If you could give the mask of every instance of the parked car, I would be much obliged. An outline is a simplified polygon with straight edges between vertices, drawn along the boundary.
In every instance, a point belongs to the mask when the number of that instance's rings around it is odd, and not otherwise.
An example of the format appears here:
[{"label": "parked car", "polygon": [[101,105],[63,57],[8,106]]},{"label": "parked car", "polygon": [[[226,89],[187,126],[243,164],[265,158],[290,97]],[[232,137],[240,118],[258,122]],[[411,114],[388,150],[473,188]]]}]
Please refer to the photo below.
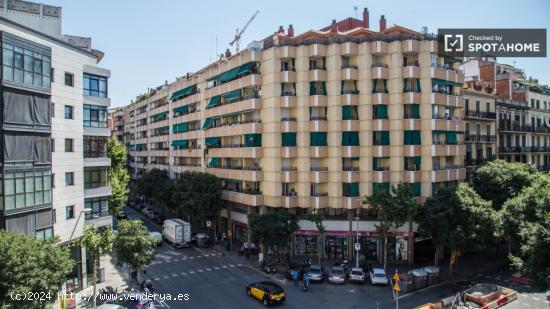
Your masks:
[{"label": "parked car", "polygon": [[287,268],[287,270],[285,274],[285,276],[288,280],[292,280],[292,274],[295,270],[296,271],[299,273],[299,280],[302,280],[304,275],[305,271],[303,263],[290,262]]},{"label": "parked car", "polygon": [[157,246],[162,246],[163,240],[162,234],[159,232],[149,232],[149,235],[157,240]]},{"label": "parked car", "polygon": [[311,265],[305,275],[309,277],[311,281],[316,282],[322,282],[324,279],[324,272],[323,267],[322,267],[318,265]]},{"label": "parked car", "polygon": [[361,283],[365,283],[366,281],[366,275],[362,268],[352,268],[350,272],[348,277],[350,282]]},{"label": "parked car", "polygon": [[369,273],[369,278],[372,285],[385,285],[387,286],[389,282],[387,275],[384,269],[383,268],[379,268],[375,267],[377,268],[372,268],[372,269]]},{"label": "parked car", "polygon": [[144,207],[145,209],[146,205],[142,203],[136,203],[134,207],[136,210],[141,211]]},{"label": "parked car", "polygon": [[148,207],[146,207],[141,210],[141,211],[146,217],[151,218],[153,213],[153,212],[152,208]]},{"label": "parked car", "polygon": [[128,218],[127,213],[125,211],[121,210],[120,210],[119,211],[116,217],[117,217],[118,220],[124,220]]},{"label": "parked car", "polygon": [[[116,305],[122,306],[123,308],[132,309],[146,309],[151,307],[152,301],[146,296],[139,292],[134,290],[135,291],[126,292],[119,294],[118,297],[114,300],[107,301],[107,304]],[[118,307],[112,307],[114,309]],[[107,308],[112,309],[109,307],[105,307]]]},{"label": "parked car", "polygon": [[247,295],[263,302],[264,306],[267,306],[278,303],[282,303],[285,301],[286,295],[283,288],[277,284],[273,282],[267,281],[257,282],[249,284],[246,288]]},{"label": "parked car", "polygon": [[345,283],[346,277],[345,271],[344,267],[340,266],[333,266],[330,271],[328,277],[328,281],[332,283],[338,284],[342,284]]},{"label": "parked car", "polygon": [[115,304],[111,304],[107,303],[105,304],[99,305],[95,308],[100,309],[126,309],[126,307],[119,305]]},{"label": "parked car", "polygon": [[162,225],[163,224],[165,220],[165,216],[158,213],[155,213],[157,214],[153,216],[152,220],[156,223],[160,225]]}]

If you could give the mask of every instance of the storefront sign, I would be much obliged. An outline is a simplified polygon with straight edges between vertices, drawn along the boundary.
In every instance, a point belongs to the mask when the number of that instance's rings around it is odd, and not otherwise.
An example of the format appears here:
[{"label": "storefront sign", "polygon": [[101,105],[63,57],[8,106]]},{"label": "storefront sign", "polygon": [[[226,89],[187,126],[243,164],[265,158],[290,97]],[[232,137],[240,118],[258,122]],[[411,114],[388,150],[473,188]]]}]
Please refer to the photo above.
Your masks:
[{"label": "storefront sign", "polygon": [[233,225],[244,228],[248,228],[248,225],[245,223],[244,223],[237,221],[232,221]]},{"label": "storefront sign", "polygon": [[318,234],[319,233],[315,230],[299,230],[294,233],[296,235],[310,236],[314,236]]}]

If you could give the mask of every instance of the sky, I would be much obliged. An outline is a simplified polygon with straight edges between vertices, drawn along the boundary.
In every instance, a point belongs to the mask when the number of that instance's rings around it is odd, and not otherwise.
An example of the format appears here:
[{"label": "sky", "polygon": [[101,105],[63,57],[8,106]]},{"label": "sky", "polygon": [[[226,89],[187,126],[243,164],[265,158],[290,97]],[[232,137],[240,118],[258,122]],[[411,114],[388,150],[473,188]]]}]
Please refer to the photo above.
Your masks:
[{"label": "sky", "polygon": [[[93,48],[103,51],[105,56],[98,66],[110,69],[112,76],[109,82],[109,92],[113,107],[126,105],[139,94],[166,81],[171,82],[188,72],[193,72],[207,65],[218,54],[228,48],[237,28],[241,28],[257,9],[260,13],[242,36],[241,48],[253,40],[260,40],[275,32],[281,24],[286,28],[292,23],[296,34],[312,29],[320,29],[330,24],[333,19],[339,20],[355,16],[354,6],[359,7],[357,13],[360,20],[364,6],[369,8],[371,28],[377,28],[380,15],[385,15],[388,25],[395,24],[419,31],[426,25],[429,31],[436,33],[438,28],[550,28],[550,1],[544,0],[502,1],[463,0],[457,1],[425,0],[412,1],[408,0],[376,1],[340,0],[333,1],[319,0],[235,0],[229,1],[197,0],[96,0],[92,1],[76,0],[36,0],[43,3],[63,7],[63,33],[92,38]],[[499,62],[514,64],[544,84],[550,84],[550,52],[547,58],[500,58]]]}]

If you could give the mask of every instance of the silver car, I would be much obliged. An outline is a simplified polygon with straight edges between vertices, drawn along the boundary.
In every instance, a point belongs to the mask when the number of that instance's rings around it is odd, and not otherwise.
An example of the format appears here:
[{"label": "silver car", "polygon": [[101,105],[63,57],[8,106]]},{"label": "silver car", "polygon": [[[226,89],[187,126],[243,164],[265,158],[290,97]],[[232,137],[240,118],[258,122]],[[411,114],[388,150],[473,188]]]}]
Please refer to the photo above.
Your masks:
[{"label": "silver car", "polygon": [[330,271],[329,273],[328,280],[329,282],[337,284],[341,284],[345,283],[346,277],[346,275],[344,267],[338,266],[333,266]]},{"label": "silver car", "polygon": [[352,282],[361,283],[365,283],[366,281],[366,276],[362,269],[360,268],[352,268],[349,274],[349,280]]},{"label": "silver car", "polygon": [[324,273],[322,267],[318,265],[311,265],[309,268],[309,269],[306,274],[312,282],[313,281],[318,282],[322,282],[324,278]]},{"label": "silver car", "polygon": [[383,268],[373,268],[369,273],[370,280],[372,285],[388,285],[389,280],[385,271]]}]

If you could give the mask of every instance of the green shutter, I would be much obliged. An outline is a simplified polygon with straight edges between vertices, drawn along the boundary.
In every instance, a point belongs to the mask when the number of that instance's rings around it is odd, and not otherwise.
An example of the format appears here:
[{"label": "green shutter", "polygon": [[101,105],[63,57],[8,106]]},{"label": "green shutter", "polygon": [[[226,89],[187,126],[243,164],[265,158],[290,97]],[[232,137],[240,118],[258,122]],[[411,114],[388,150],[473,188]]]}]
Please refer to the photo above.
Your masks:
[{"label": "green shutter", "polygon": [[463,87],[463,84],[455,82],[438,79],[432,78],[432,83],[442,87],[448,86]]},{"label": "green shutter", "polygon": [[375,79],[374,78],[373,83],[372,93],[376,93],[377,83],[377,81],[379,80]]},{"label": "green shutter", "polygon": [[390,144],[390,140],[389,133],[388,131],[382,131],[381,134],[381,145],[388,145]]},{"label": "green shutter", "polygon": [[420,80],[418,79],[416,79],[416,91],[419,92],[421,91],[420,82]]},{"label": "green shutter", "polygon": [[355,131],[350,131],[352,132],[342,132],[342,146],[359,146],[359,133]]},{"label": "green shutter", "polygon": [[419,145],[421,144],[421,140],[420,131],[404,131],[404,145]]},{"label": "green shutter", "polygon": [[207,118],[204,123],[202,127],[203,130],[209,129],[212,124],[213,120],[213,118]]},{"label": "green shutter", "polygon": [[407,84],[407,80],[409,80],[405,78],[404,80],[403,78],[403,88],[402,92],[406,92]]},{"label": "green shutter", "polygon": [[341,82],[341,94],[344,94],[344,85],[345,81],[343,79]]},{"label": "green shutter", "polygon": [[181,106],[174,109],[173,108],[173,113],[176,114],[184,114],[188,113],[188,111],[189,105],[184,105],[186,106]]},{"label": "green shutter", "polygon": [[387,80],[385,79],[383,80],[384,84],[384,93],[388,93],[387,86]]},{"label": "green shutter", "polygon": [[412,118],[417,119],[421,118],[420,117],[420,113],[419,106],[420,108],[419,104],[412,104]]},{"label": "green shutter", "polygon": [[412,193],[414,197],[419,197],[421,194],[421,183],[412,183],[411,185],[410,183]]},{"label": "green shutter", "polygon": [[456,132],[448,131],[446,133],[446,138],[447,144],[457,144],[457,137]]},{"label": "green shutter", "polygon": [[255,62],[250,62],[245,64],[241,66],[240,66],[237,74],[238,76],[242,76],[245,75],[251,71],[255,64]]},{"label": "green shutter", "polygon": [[220,159],[219,157],[212,157],[209,162],[208,165],[209,168],[213,168],[217,167]]},{"label": "green shutter", "polygon": [[211,98],[206,108],[208,108],[206,109],[212,108],[218,105],[221,101],[221,97],[219,96],[213,96],[215,97],[211,97]]},{"label": "green shutter", "polygon": [[316,95],[318,94],[317,91],[315,82],[310,82],[310,95]]},{"label": "green shutter", "polygon": [[286,133],[282,133],[282,146],[285,147],[292,147],[296,146],[296,133],[292,132],[284,132]]},{"label": "green shutter", "polygon": [[355,197],[359,196],[359,183],[343,183],[343,195],[346,197]]},{"label": "green shutter", "polygon": [[159,128],[160,131],[164,133],[168,133],[169,131],[169,126],[167,126]]},{"label": "green shutter", "polygon": [[322,95],[327,95],[326,82],[323,81],[322,84]]},{"label": "green shutter", "polygon": [[387,105],[383,104],[378,104],[373,106],[374,111],[376,120],[377,119],[387,119],[388,117],[387,109]]},{"label": "green shutter", "polygon": [[422,164],[421,163],[421,158],[420,156],[417,156],[413,157],[413,164],[418,165]]},{"label": "green shutter", "polygon": [[171,145],[174,149],[178,149],[187,148],[189,143],[189,141],[187,140],[175,140],[173,141],[172,141]]},{"label": "green shutter", "polygon": [[245,146],[248,147],[261,147],[262,141],[262,135],[260,134],[246,134],[244,135],[245,139]]},{"label": "green shutter", "polygon": [[350,120],[351,118],[351,106],[347,105],[349,106],[343,106],[342,109],[342,120]]},{"label": "green shutter", "polygon": [[373,157],[373,171],[375,171],[379,168],[380,164],[380,159],[382,158],[377,157]]},{"label": "green shutter", "polygon": [[311,132],[310,135],[310,146],[327,146],[327,133],[325,132]]},{"label": "green shutter", "polygon": [[221,143],[221,137],[207,137],[209,138],[205,138],[205,145],[207,146],[211,146],[220,145]]}]

